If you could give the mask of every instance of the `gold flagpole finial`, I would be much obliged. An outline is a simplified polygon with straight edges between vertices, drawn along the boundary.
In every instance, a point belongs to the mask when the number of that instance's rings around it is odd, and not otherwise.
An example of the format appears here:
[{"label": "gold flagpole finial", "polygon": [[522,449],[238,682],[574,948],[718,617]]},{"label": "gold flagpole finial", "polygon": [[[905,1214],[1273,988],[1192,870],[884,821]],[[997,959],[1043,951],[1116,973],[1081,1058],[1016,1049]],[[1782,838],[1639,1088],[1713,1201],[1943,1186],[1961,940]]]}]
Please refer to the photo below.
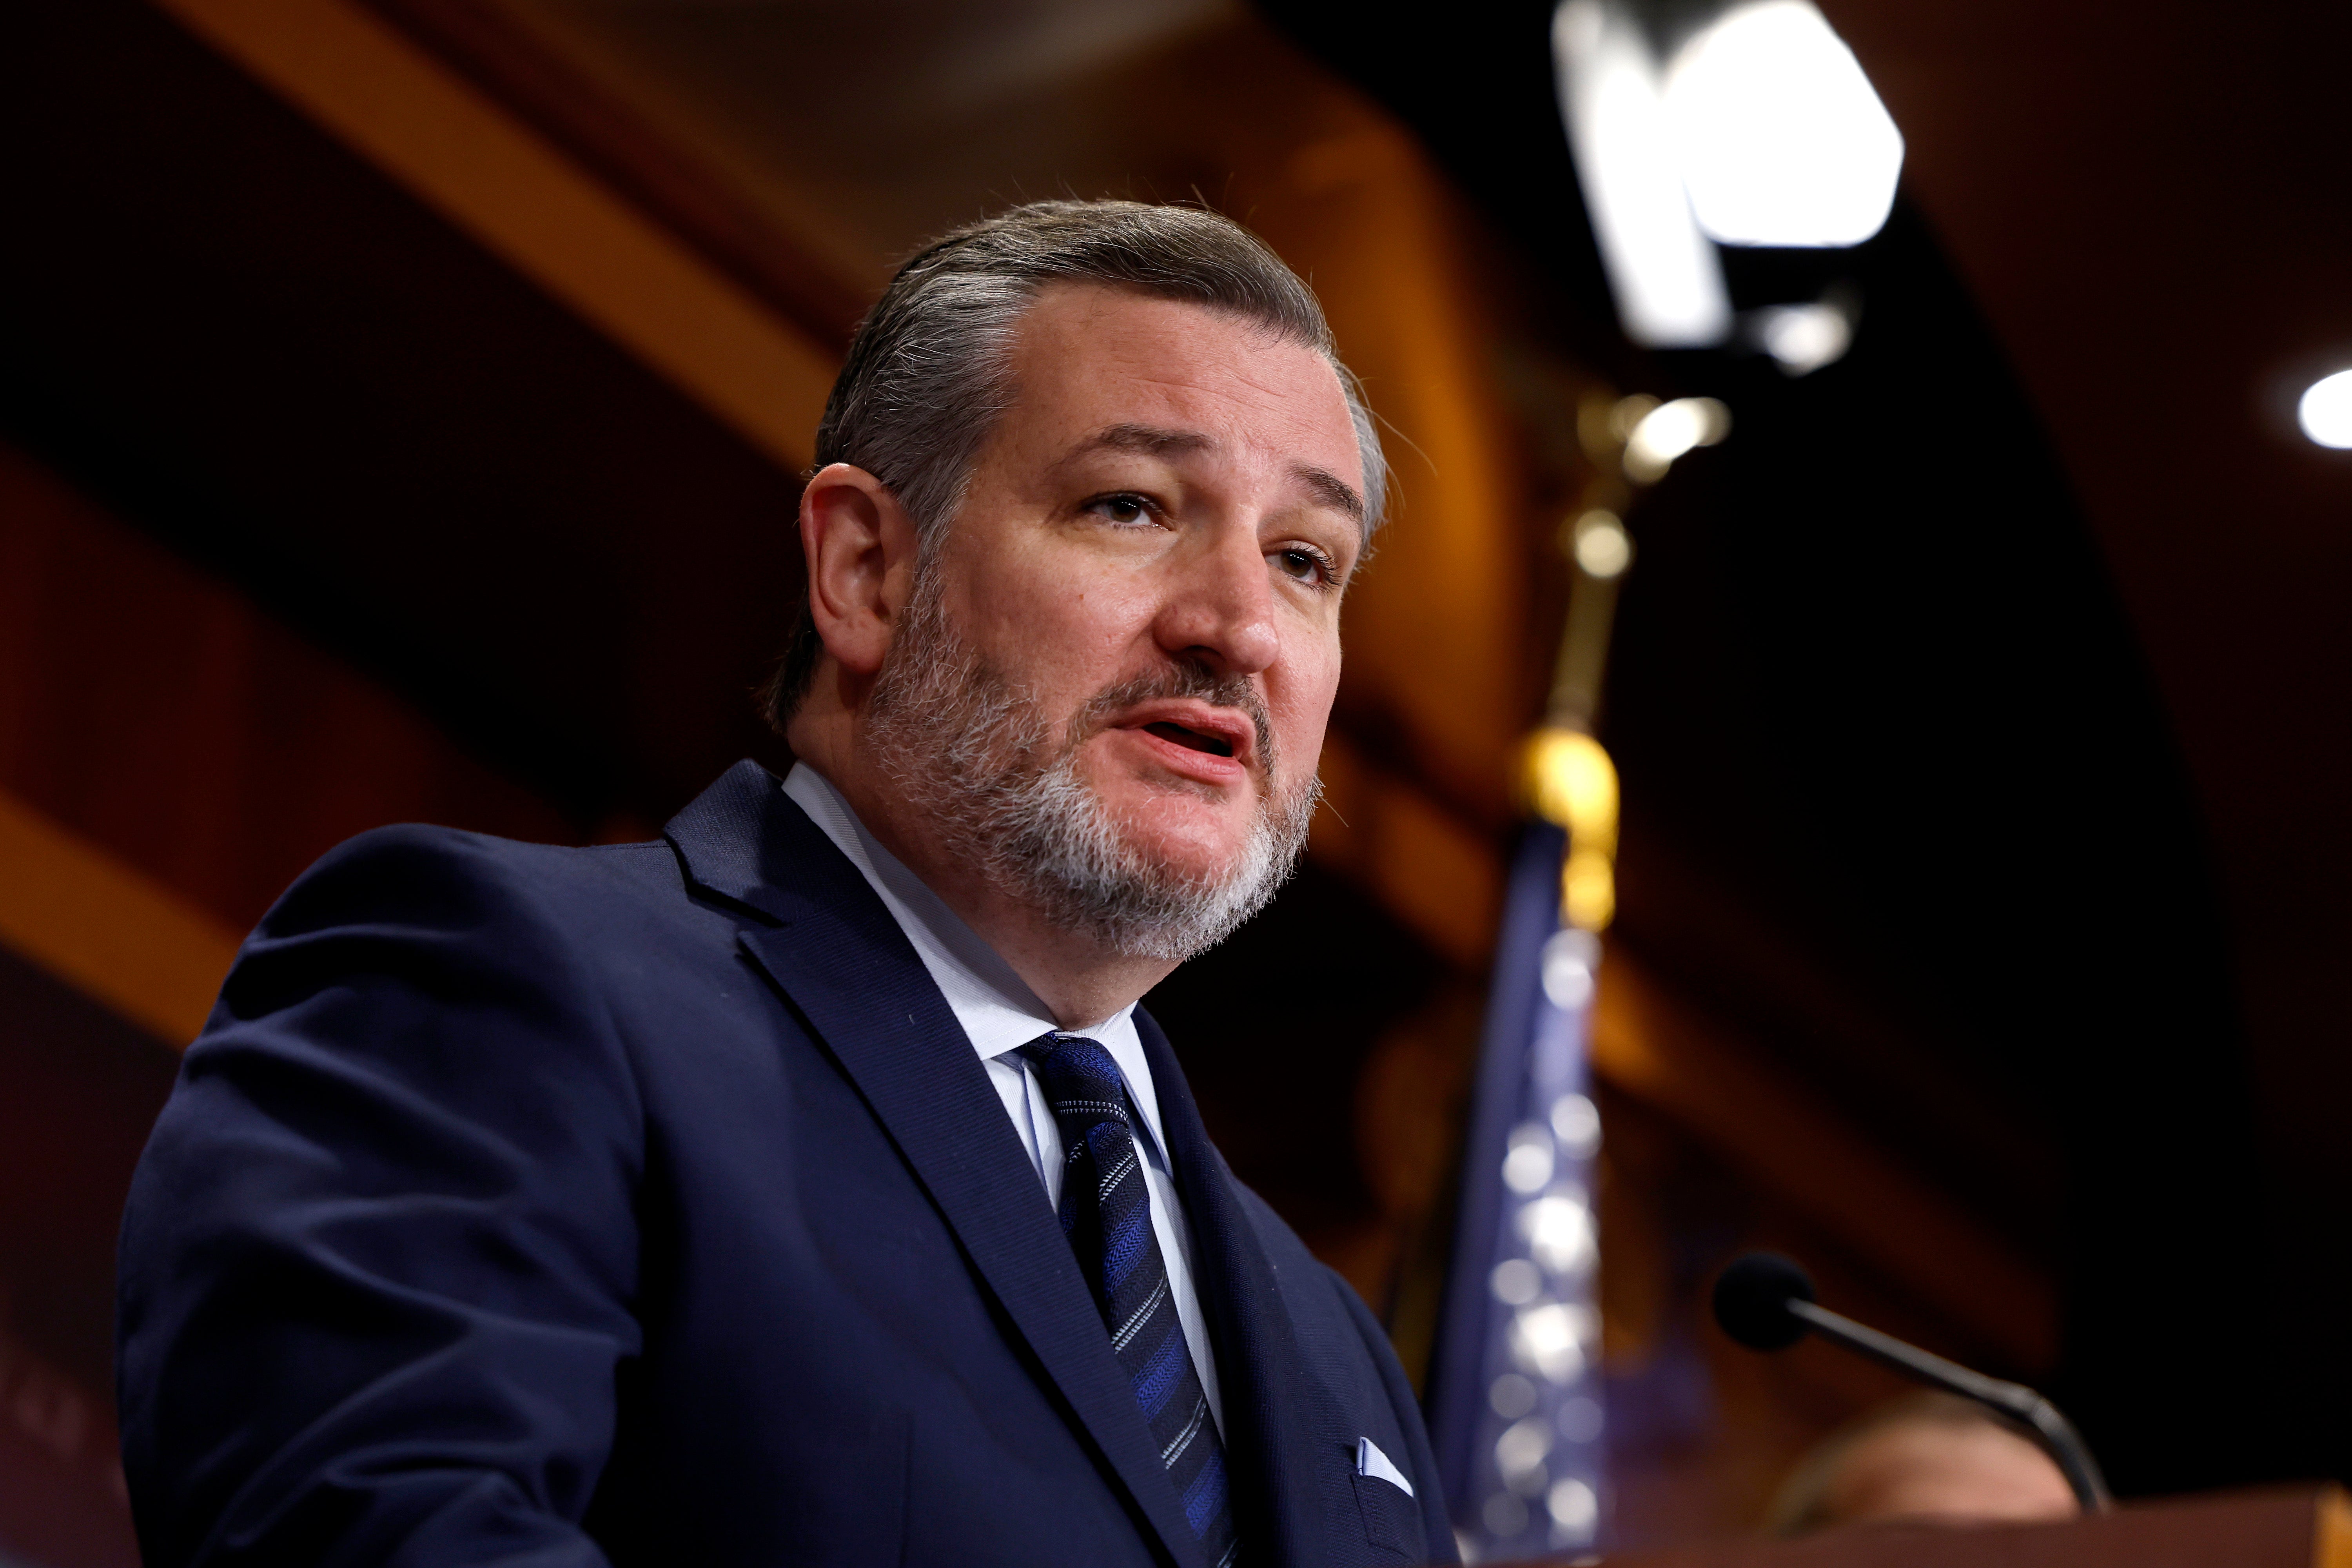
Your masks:
[{"label": "gold flagpole finial", "polygon": [[1585,731],[1549,724],[1532,734],[1522,752],[1520,785],[1524,798],[1533,814],[1565,829],[1570,846],[1562,874],[1562,916],[1569,924],[1594,933],[1605,929],[1615,913],[1613,864],[1618,835],[1619,785],[1615,766],[1603,747]]},{"label": "gold flagpole finial", "polygon": [[1522,804],[1532,814],[1566,830],[1569,846],[1562,873],[1561,913],[1567,924],[1596,934],[1609,924],[1615,911],[1614,861],[1618,840],[1620,789],[1614,763],[1593,735],[1619,587],[1635,555],[1621,514],[1639,487],[1656,482],[1683,452],[1721,440],[1729,429],[1729,412],[1711,398],[1683,398],[1665,403],[1643,395],[1621,397],[1595,395],[1580,409],[1579,435],[1595,466],[1583,507],[1561,525],[1558,542],[1571,569],[1569,601],[1545,721],[1521,752],[1518,784]]}]

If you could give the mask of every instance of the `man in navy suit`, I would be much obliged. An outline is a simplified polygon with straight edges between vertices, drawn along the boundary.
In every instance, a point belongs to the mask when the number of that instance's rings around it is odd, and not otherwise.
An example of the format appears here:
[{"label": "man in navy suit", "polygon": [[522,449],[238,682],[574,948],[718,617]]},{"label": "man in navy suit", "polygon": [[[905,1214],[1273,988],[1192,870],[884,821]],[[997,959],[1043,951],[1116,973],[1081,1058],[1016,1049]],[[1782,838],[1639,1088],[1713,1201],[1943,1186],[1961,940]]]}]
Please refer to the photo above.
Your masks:
[{"label": "man in navy suit", "polygon": [[906,265],[859,332],[826,413],[799,519],[809,589],[769,707],[800,760],[786,780],[740,763],[646,845],[569,850],[415,826],[373,832],[332,852],[284,895],[244,949],[140,1166],[122,1235],[120,1377],[125,1468],[150,1568],[190,1563],[1272,1565],[1409,1563],[1453,1557],[1426,1441],[1405,1379],[1364,1304],[1231,1173],[1205,1136],[1175,1057],[1137,998],[1265,903],[1300,852],[1339,664],[1339,601],[1381,505],[1379,445],[1311,294],[1257,241],[1213,215],[1121,203],[1030,205],[946,237]]}]

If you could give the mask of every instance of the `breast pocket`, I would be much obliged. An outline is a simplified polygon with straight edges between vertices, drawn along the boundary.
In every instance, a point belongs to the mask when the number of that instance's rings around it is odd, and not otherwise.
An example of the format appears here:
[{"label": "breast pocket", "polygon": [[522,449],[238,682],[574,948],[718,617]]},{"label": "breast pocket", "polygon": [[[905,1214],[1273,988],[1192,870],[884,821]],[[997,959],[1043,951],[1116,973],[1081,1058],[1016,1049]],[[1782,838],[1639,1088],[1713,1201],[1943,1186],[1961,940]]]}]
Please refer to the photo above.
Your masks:
[{"label": "breast pocket", "polygon": [[1423,1563],[1429,1556],[1418,1502],[1387,1480],[1357,1473],[1350,1477],[1369,1545],[1394,1554],[1395,1562]]}]

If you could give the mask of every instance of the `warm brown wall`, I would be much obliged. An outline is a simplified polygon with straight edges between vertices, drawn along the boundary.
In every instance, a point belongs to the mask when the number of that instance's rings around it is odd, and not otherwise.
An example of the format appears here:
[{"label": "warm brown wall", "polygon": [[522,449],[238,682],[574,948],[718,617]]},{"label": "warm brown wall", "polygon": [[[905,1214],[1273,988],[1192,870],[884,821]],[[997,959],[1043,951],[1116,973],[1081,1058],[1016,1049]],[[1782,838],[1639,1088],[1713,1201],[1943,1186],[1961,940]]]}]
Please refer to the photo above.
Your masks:
[{"label": "warm brown wall", "polygon": [[0,948],[0,1558],[57,1568],[111,1568],[136,1563],[116,1451],[111,1370],[113,1238],[132,1165],[173,1077],[177,1058],[163,1045],[5,948]]},{"label": "warm brown wall", "polygon": [[264,615],[235,589],[197,571],[104,510],[20,448],[0,444],[0,788],[135,866],[236,929],[247,928],[306,864],[344,837],[388,822],[422,819],[537,840],[574,840],[576,828],[530,794],[467,756],[411,706]]}]

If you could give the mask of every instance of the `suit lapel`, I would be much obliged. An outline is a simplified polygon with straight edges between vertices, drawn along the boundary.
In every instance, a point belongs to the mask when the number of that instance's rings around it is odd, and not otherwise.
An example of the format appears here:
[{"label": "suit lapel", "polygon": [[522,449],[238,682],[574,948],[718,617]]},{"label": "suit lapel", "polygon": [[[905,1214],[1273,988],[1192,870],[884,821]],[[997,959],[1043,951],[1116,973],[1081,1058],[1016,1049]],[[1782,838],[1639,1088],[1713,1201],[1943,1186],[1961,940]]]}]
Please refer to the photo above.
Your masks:
[{"label": "suit lapel", "polygon": [[968,1037],[896,921],[856,868],[756,763],[740,763],[668,826],[667,833],[698,884],[782,923],[743,928],[740,940],[790,998],[858,1089],[1136,1508],[1158,1536],[1163,1555],[1183,1568],[1199,1568],[1200,1551],[1072,1254]]},{"label": "suit lapel", "polygon": [[1225,1415],[1225,1440],[1245,1510],[1242,1515],[1244,1540],[1273,1542],[1277,1563],[1297,1568],[1328,1559],[1313,1477],[1295,1472],[1293,1461],[1314,1451],[1311,1413],[1320,1405],[1303,1376],[1301,1352],[1273,1267],[1240,1200],[1235,1182],[1208,1136],[1173,1051],[1156,1021],[1139,1008],[1135,1017],[1151,1073],[1160,1115],[1198,1261],[1195,1281],[1213,1341]]}]

